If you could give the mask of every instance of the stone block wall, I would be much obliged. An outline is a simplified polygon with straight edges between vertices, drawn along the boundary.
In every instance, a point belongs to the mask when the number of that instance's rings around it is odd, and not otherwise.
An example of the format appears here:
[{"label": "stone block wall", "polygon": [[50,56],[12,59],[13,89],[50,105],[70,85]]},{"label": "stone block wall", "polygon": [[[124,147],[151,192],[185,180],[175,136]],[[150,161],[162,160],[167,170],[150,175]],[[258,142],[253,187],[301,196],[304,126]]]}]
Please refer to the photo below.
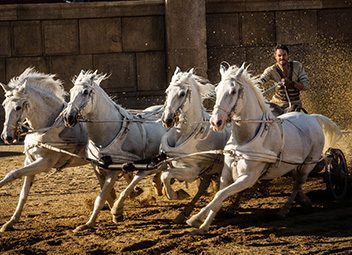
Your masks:
[{"label": "stone block wall", "polygon": [[311,81],[311,89],[302,93],[304,105],[309,112],[321,113],[333,118],[343,128],[350,128],[352,124],[351,102],[352,92],[352,1],[334,1],[330,0],[322,1],[286,1],[264,0],[249,1],[221,0],[207,0],[207,27],[208,77],[214,83],[218,82],[220,78],[218,69],[221,62],[226,61],[232,64],[240,65],[244,62],[250,64],[250,69],[254,75],[259,75],[268,66],[274,63],[272,48],[278,43],[288,44],[291,57],[303,63]]},{"label": "stone block wall", "polygon": [[240,64],[244,62],[250,63],[256,72],[260,72],[274,60],[271,58],[273,46],[279,43],[286,44],[292,48],[305,49],[313,48],[323,40],[329,40],[335,43],[352,43],[352,1],[286,1],[264,0],[249,1],[221,0],[207,0],[207,25],[208,73],[210,79],[218,79],[217,69],[220,62],[225,60],[231,63]]},{"label": "stone block wall", "polygon": [[121,100],[121,104],[134,108],[148,106],[150,98],[160,98],[167,84],[166,75],[164,1],[126,1],[124,2],[71,4],[67,3],[47,4],[0,5],[2,16],[0,16],[0,63],[2,63],[0,70],[0,82],[7,82],[13,77],[18,75],[29,66],[35,67],[38,71],[57,74],[58,78],[64,81],[64,85],[67,91],[72,85],[71,79],[83,69],[99,70],[99,72],[111,74],[110,78],[101,84],[109,94]]},{"label": "stone block wall", "polygon": [[[277,43],[284,43],[289,45],[292,57],[304,63],[311,80],[312,90],[304,94],[305,104],[309,111],[322,113],[330,116],[341,94],[352,99],[352,0],[336,1],[332,0],[300,1],[280,0],[210,0],[202,1],[180,0],[168,0],[168,5],[162,0],[94,2],[75,4],[60,3],[50,4],[26,4],[0,5],[0,82],[7,82],[14,76],[19,75],[27,66],[33,66],[40,71],[57,74],[63,81],[67,90],[71,87],[71,78],[83,69],[90,69],[111,74],[110,78],[101,85],[124,106],[130,108],[143,108],[156,103],[162,103],[164,99],[164,91],[169,82],[170,66],[179,65],[184,69],[201,66],[207,70],[207,75],[211,82],[216,83],[219,79],[218,68],[221,61],[239,65],[245,62],[250,64],[253,74],[259,74],[269,65],[273,63],[272,48]],[[339,121],[352,123],[352,117],[342,105],[335,118]],[[205,4],[205,17],[195,17],[186,11],[193,8],[201,13],[204,8]],[[316,97],[322,98],[323,108],[317,102]],[[206,25],[199,27],[205,18]],[[199,68],[201,75],[205,71]],[[4,111],[0,111],[1,119]],[[201,63],[206,59],[208,63]],[[4,93],[0,93],[1,100]]]}]

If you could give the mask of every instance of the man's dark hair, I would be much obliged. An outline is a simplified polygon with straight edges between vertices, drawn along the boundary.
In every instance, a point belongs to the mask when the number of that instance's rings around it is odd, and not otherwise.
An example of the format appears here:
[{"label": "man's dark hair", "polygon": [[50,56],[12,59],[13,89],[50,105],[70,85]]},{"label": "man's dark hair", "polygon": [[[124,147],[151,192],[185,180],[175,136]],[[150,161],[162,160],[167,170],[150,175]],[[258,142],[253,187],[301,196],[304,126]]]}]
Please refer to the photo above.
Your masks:
[{"label": "man's dark hair", "polygon": [[285,50],[289,55],[289,50],[287,46],[283,44],[279,44],[275,46],[274,51],[275,53],[277,49]]}]

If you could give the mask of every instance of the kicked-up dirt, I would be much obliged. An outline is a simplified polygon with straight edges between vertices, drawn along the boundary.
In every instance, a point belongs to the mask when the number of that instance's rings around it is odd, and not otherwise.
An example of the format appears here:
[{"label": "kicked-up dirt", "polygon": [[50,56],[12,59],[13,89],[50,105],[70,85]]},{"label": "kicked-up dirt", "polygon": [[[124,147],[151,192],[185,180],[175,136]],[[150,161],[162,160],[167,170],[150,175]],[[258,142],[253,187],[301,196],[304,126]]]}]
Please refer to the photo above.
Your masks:
[{"label": "kicked-up dirt", "polygon": [[[230,208],[227,203],[217,216],[208,233],[203,235],[192,235],[192,228],[185,224],[174,224],[173,220],[189,200],[170,201],[164,196],[158,197],[153,193],[150,176],[139,184],[145,191],[135,199],[126,201],[124,222],[113,224],[109,209],[100,213],[95,229],[73,234],[73,229],[87,221],[90,215],[93,201],[100,189],[96,178],[91,167],[87,165],[83,167],[69,168],[59,172],[52,171],[37,175],[27,202],[20,220],[12,231],[0,233],[0,254],[81,254],[243,254],[352,254],[352,193],[344,201],[335,201],[326,190],[322,172],[309,178],[304,187],[312,201],[314,207],[307,209],[296,205],[286,219],[281,219],[276,214],[291,192],[291,177],[284,177],[268,183],[267,192],[257,192],[252,196],[245,196],[236,214]],[[23,179],[19,179],[0,188],[0,225],[9,220],[15,210]],[[24,157],[21,153],[22,145],[10,146],[0,145],[0,177],[3,178],[8,171],[22,166]],[[199,201],[193,213],[197,212],[211,200],[214,193],[210,193]],[[194,194],[196,182],[187,187],[183,184],[175,184]],[[114,186],[119,193],[127,185],[123,179]]]}]

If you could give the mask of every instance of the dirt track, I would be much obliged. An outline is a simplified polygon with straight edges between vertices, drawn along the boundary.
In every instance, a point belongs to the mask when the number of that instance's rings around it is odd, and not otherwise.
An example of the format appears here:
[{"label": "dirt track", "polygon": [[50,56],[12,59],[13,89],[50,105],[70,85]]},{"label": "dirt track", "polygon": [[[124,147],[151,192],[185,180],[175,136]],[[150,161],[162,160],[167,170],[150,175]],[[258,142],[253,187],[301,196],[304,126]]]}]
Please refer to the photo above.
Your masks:
[{"label": "dirt track", "polygon": [[[311,177],[305,187],[313,203],[313,208],[309,209],[295,207],[286,220],[278,219],[275,214],[290,192],[290,181],[288,177],[279,179],[273,182],[269,189],[270,196],[260,195],[242,202],[240,212],[235,216],[225,209],[218,215],[208,234],[200,236],[190,235],[192,229],[185,224],[173,224],[173,219],[187,201],[169,201],[164,197],[153,197],[149,177],[141,185],[146,191],[135,200],[127,200],[125,210],[125,222],[116,225],[112,222],[109,210],[101,211],[95,230],[74,234],[71,230],[88,220],[90,213],[89,204],[99,191],[98,184],[91,168],[87,166],[79,168],[72,168],[50,175],[53,172],[38,174],[21,219],[12,232],[0,233],[0,254],[173,254],[324,254],[352,254],[352,199],[340,202],[333,201],[326,192],[321,176]],[[17,180],[0,189],[0,225],[8,220],[14,211],[17,202],[22,180]],[[23,157],[20,153],[23,146],[8,146],[0,145],[0,177],[10,170],[22,166]],[[210,200],[212,196],[207,196],[197,205],[196,212]],[[119,181],[115,187],[120,192],[125,185],[124,181]],[[194,191],[194,185],[190,185],[190,193]]]}]

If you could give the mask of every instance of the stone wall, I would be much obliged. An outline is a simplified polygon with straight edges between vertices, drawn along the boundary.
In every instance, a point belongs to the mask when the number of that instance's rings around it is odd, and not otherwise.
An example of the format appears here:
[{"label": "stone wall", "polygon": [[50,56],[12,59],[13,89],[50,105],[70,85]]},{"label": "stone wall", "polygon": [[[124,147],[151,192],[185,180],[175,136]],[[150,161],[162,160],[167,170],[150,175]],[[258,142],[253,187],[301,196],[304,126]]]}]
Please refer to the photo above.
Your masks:
[{"label": "stone wall", "polygon": [[[33,66],[39,71],[57,74],[64,82],[66,90],[72,86],[71,79],[83,69],[89,69],[111,74],[110,78],[102,84],[109,94],[120,97],[123,104],[133,107],[148,105],[147,101],[163,94],[166,84],[165,26],[164,17],[164,1],[128,1],[124,2],[71,4],[67,3],[51,4],[2,5],[0,19],[0,81],[7,82],[11,78],[19,74],[28,66]],[[138,95],[143,100],[142,104],[136,99]]]},{"label": "stone wall", "polygon": [[[351,73],[352,39],[352,0],[317,0],[313,1],[265,0],[209,0],[205,1],[177,0],[168,0],[167,6],[163,0],[147,0],[143,1],[127,1],[48,4],[0,5],[0,82],[8,82],[10,78],[19,74],[28,66],[35,66],[39,71],[54,73],[64,81],[67,90],[71,87],[70,79],[82,69],[90,69],[112,74],[110,78],[101,84],[108,93],[117,98],[123,106],[131,108],[143,108],[152,104],[163,102],[165,89],[175,65],[179,65],[184,69],[194,67],[214,83],[219,81],[218,68],[221,61],[239,65],[245,62],[252,64],[250,68],[254,74],[259,74],[264,68],[272,63],[272,48],[277,43],[285,43],[289,45],[292,57],[303,62],[312,81],[312,91],[304,94],[307,107],[309,111],[331,114],[334,102],[341,95],[352,97]],[[352,121],[351,114],[342,109],[338,113],[337,120]],[[327,105],[324,109],[314,100],[317,96],[325,100],[319,100]],[[335,87],[334,82],[344,86]]]},{"label": "stone wall", "polygon": [[335,1],[331,0],[323,1],[281,1],[259,0],[252,1],[216,0],[207,0],[207,27],[208,75],[210,80],[215,83],[220,79],[218,69],[221,61],[226,61],[232,64],[240,65],[244,62],[250,64],[250,69],[254,75],[260,74],[266,67],[274,63],[272,48],[278,43],[283,43],[289,46],[291,57],[303,63],[311,81],[311,89],[302,93],[304,105],[309,112],[321,113],[333,118],[343,128],[352,128],[352,120],[352,66],[352,1]]}]

